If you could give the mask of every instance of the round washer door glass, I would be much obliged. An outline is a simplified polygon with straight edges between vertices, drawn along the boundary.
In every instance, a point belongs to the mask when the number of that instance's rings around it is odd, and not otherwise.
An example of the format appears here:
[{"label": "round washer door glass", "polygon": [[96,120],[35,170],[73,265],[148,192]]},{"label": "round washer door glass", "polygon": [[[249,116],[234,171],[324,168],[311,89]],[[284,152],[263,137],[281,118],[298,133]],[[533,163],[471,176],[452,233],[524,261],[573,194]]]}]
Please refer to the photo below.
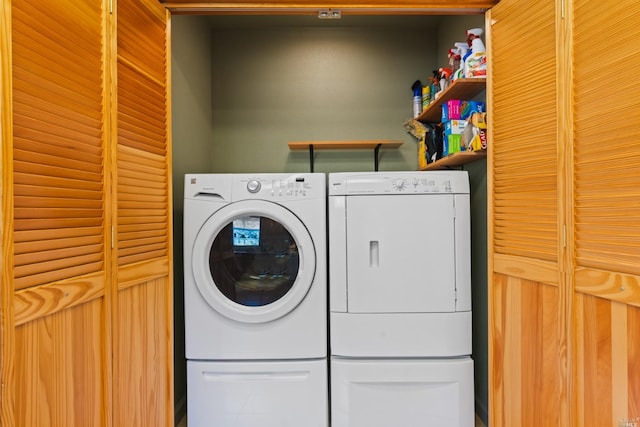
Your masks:
[{"label": "round washer door glass", "polygon": [[306,228],[294,214],[280,206],[266,201],[242,201],[225,206],[209,218],[198,234],[194,245],[193,258],[194,275],[200,292],[212,307],[227,317],[244,322],[265,322],[279,318],[294,309],[304,298],[310,287],[315,273],[315,251],[312,240]]}]

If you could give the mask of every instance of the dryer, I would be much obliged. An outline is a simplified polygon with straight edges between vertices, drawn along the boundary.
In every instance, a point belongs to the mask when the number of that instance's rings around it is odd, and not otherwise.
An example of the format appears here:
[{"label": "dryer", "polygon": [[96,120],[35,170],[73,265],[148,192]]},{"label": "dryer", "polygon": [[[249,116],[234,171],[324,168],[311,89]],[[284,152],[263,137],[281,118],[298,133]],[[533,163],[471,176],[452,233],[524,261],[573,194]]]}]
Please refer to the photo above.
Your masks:
[{"label": "dryer", "polygon": [[236,427],[293,426],[305,425],[323,427],[328,425],[326,237],[326,177],[322,174],[189,174],[185,176],[184,239],[185,351],[187,359],[187,408],[190,427],[215,425]]},{"label": "dryer", "polygon": [[436,425],[471,426],[474,421],[473,398],[473,362],[471,358],[470,208],[468,176],[464,171],[432,172],[329,173],[329,281],[330,285],[331,407],[333,427],[369,427],[395,425],[411,426]]}]

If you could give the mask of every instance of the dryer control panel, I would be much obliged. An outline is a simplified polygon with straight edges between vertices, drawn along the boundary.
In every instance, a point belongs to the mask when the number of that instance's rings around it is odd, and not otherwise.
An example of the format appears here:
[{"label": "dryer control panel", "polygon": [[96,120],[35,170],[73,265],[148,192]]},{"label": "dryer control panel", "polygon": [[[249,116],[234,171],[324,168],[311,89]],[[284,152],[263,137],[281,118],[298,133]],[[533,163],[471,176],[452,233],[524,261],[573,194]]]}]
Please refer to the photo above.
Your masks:
[{"label": "dryer control panel", "polygon": [[416,172],[340,173],[330,174],[329,181],[329,195],[403,194],[465,194],[469,193],[468,175],[466,171],[448,171],[446,172]]}]

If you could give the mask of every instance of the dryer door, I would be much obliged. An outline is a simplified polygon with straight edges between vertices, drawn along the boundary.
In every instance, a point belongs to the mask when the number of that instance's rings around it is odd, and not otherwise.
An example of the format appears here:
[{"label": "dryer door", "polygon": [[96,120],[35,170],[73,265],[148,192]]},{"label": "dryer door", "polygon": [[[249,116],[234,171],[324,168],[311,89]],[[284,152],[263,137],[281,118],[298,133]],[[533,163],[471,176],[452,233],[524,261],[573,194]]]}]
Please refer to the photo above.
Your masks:
[{"label": "dryer door", "polygon": [[250,323],[262,323],[280,318],[296,308],[305,297],[314,279],[316,264],[316,253],[312,239],[303,223],[292,212],[277,204],[259,200],[246,200],[224,206],[207,219],[195,238],[193,249],[192,266],[196,284],[201,294],[211,307],[230,319]]},{"label": "dryer door", "polygon": [[346,209],[347,245],[347,271],[348,311],[354,313],[396,313],[453,312],[456,308],[456,288],[455,263],[469,260],[455,260],[454,199],[452,195],[369,195],[347,197]]}]

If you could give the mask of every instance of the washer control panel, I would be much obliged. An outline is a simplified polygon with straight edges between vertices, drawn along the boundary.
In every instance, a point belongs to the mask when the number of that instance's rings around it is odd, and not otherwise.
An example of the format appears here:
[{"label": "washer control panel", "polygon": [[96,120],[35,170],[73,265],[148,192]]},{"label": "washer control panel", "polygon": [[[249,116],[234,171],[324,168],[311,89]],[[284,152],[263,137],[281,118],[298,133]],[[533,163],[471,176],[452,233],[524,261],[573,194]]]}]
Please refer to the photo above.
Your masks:
[{"label": "washer control panel", "polygon": [[316,173],[284,174],[271,173],[261,174],[185,174],[185,198],[198,198],[213,201],[233,201],[247,199],[258,199],[278,201],[314,199],[326,197],[326,174]]},{"label": "washer control panel", "polygon": [[[254,196],[258,198],[269,200],[286,200],[303,199],[327,195],[324,182],[318,182],[317,178],[309,175],[281,175],[277,174],[269,175],[254,175],[237,176],[237,186],[233,186],[237,190],[243,189],[245,197],[251,198]],[[235,196],[242,197],[241,194],[235,193]]]}]

